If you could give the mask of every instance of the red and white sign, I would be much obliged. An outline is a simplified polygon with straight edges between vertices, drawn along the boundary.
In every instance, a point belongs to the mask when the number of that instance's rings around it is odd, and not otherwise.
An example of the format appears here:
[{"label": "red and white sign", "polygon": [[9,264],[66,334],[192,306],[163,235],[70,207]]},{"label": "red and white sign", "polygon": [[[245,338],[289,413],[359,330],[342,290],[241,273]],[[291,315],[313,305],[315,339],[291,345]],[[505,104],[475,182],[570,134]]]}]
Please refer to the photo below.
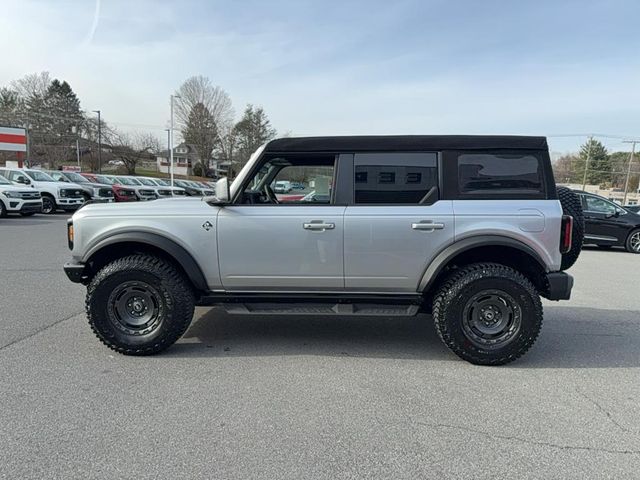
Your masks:
[{"label": "red and white sign", "polygon": [[27,137],[25,129],[21,128],[7,127],[0,127],[0,151],[26,152]]}]

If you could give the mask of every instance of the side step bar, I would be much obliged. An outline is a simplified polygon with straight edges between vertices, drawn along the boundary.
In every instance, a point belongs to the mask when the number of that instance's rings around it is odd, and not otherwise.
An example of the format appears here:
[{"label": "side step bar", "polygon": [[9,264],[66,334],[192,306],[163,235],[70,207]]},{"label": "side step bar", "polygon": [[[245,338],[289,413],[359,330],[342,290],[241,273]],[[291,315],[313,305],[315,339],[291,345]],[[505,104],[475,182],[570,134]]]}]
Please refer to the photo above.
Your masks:
[{"label": "side step bar", "polygon": [[327,315],[350,316],[413,316],[417,314],[419,310],[419,305],[399,305],[369,304],[349,304],[345,303],[327,304],[289,303],[228,303],[223,306],[229,314],[278,315]]},{"label": "side step bar", "polygon": [[197,304],[201,306],[221,305],[231,314],[276,315],[325,315],[348,316],[414,316],[419,312],[424,300],[420,294],[401,295],[357,294],[278,294],[267,292],[263,293],[210,293],[199,298]]}]

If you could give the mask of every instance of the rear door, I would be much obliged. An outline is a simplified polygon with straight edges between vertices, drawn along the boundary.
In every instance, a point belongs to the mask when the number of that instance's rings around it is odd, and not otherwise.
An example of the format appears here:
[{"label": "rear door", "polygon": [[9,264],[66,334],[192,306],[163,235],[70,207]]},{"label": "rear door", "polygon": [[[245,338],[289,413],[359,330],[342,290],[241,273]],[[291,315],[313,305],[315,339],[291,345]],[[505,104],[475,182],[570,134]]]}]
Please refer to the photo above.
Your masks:
[{"label": "rear door", "polygon": [[395,153],[357,153],[353,155],[353,197],[345,212],[345,288],[351,291],[374,292],[415,292],[426,268],[435,256],[454,239],[454,228],[452,202],[438,199],[438,154],[434,152],[399,152]]}]

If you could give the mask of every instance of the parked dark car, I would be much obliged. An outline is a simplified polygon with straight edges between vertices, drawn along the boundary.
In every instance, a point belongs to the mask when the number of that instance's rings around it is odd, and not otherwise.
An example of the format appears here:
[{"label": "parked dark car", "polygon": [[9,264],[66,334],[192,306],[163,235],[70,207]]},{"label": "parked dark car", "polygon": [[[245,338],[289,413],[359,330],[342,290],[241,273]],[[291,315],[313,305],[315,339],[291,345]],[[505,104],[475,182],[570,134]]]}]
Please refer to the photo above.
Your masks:
[{"label": "parked dark car", "polygon": [[581,199],[584,214],[585,226],[584,244],[594,244],[602,248],[609,248],[613,246],[621,246],[631,253],[640,253],[640,215],[607,199],[597,195],[581,191],[574,191]]}]

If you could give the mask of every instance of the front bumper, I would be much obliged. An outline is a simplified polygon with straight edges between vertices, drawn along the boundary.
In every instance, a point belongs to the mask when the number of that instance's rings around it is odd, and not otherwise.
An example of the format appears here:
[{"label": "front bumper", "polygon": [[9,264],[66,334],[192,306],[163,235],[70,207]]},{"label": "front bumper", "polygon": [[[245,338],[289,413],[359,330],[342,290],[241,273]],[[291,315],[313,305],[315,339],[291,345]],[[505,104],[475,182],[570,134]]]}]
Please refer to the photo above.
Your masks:
[{"label": "front bumper", "polygon": [[574,280],[572,276],[564,272],[554,272],[546,274],[547,291],[542,295],[549,300],[569,300],[570,298]]},{"label": "front bumper", "polygon": [[115,201],[113,197],[92,197],[90,201],[93,203],[111,203]]},{"label": "front bumper", "polygon": [[34,200],[28,200],[9,198],[6,204],[7,212],[12,213],[40,213],[42,209],[42,201],[40,200],[32,201]]},{"label": "front bumper", "polygon": [[42,209],[42,202],[40,201],[38,202],[25,202],[21,207],[19,211],[21,213],[41,213]]},{"label": "front bumper", "polygon": [[64,264],[64,270],[69,280],[75,283],[86,283],[87,278],[86,271],[86,265],[83,263],[68,262]]},{"label": "front bumper", "polygon": [[57,200],[57,207],[63,210],[67,211],[71,211],[76,210],[83,205],[85,201],[83,197],[77,198],[72,197],[70,198],[66,197],[62,197]]}]

